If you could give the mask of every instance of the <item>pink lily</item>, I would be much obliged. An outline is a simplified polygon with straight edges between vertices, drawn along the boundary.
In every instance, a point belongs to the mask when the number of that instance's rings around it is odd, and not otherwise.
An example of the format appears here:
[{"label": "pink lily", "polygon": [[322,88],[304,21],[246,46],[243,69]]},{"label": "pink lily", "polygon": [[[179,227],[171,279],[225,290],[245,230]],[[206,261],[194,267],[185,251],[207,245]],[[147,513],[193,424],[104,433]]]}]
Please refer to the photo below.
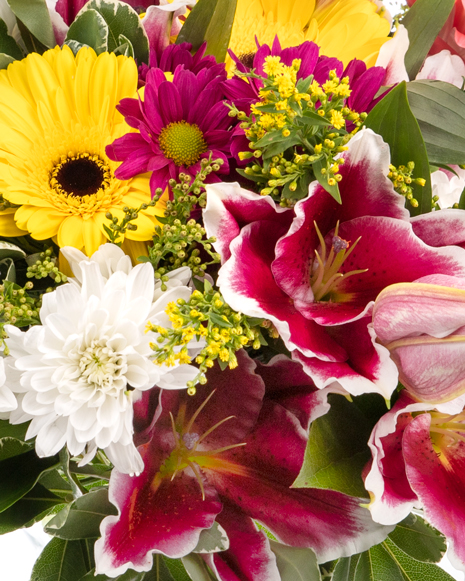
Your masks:
[{"label": "pink lily", "polygon": [[413,283],[392,285],[381,292],[376,301],[373,312],[373,326],[378,339],[390,352],[399,369],[400,381],[418,400],[430,403],[441,403],[449,401],[465,393],[465,279],[441,275],[437,275],[421,278]]},{"label": "pink lily", "polygon": [[413,507],[422,507],[427,520],[444,534],[450,543],[449,557],[455,567],[465,571],[465,506],[463,492],[465,484],[465,418],[463,397],[441,405],[428,404],[416,400],[404,389],[393,409],[382,417],[376,425],[369,440],[373,461],[365,480],[365,486],[370,493],[371,499],[370,508],[375,521],[385,524],[395,524],[405,518]]},{"label": "pink lily", "polygon": [[279,581],[279,572],[266,535],[257,529],[254,520],[259,521],[283,543],[314,549],[320,562],[361,551],[383,539],[390,529],[373,523],[368,510],[360,506],[361,499],[328,490],[302,489],[291,488],[302,464],[306,443],[308,422],[327,411],[327,390],[317,390],[299,364],[280,356],[266,366],[257,365],[243,352],[239,352],[239,368],[222,372],[217,368],[210,369],[207,386],[200,386],[195,397],[161,390],[158,419],[153,428],[151,441],[139,448],[145,463],[145,471],[138,477],[131,478],[114,470],[110,481],[109,500],[118,507],[119,515],[105,518],[101,525],[102,538],[96,543],[96,572],[116,577],[130,568],[140,572],[152,568],[152,553],[160,553],[175,558],[188,554],[197,546],[201,530],[211,527],[215,520],[227,533],[230,545],[228,550],[205,555],[206,561],[222,581]]},{"label": "pink lily", "polygon": [[342,205],[337,204],[316,181],[311,184],[308,197],[298,202],[293,210],[282,210],[271,199],[248,192],[233,183],[207,186],[207,206],[204,219],[208,234],[217,238],[216,248],[224,261],[217,280],[224,297],[232,307],[249,315],[267,318],[274,324],[286,346],[304,367],[320,389],[337,380],[352,395],[375,391],[388,398],[397,385],[397,371],[386,350],[375,341],[374,333],[368,326],[374,301],[381,290],[393,283],[410,281],[434,273],[465,276],[465,253],[460,247],[435,248],[428,246],[413,232],[402,196],[397,194],[387,176],[390,158],[388,146],[370,130],[364,130],[351,140],[340,170],[343,176],[340,185]]}]

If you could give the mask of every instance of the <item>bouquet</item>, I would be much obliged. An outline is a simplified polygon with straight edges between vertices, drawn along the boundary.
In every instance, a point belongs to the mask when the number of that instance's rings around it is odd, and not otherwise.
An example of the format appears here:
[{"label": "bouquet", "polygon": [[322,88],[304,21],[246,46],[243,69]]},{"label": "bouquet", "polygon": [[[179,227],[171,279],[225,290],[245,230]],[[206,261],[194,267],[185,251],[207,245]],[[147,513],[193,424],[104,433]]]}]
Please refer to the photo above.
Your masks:
[{"label": "bouquet", "polygon": [[0,17],[0,534],[41,522],[52,538],[35,564],[31,581],[296,581],[415,581],[452,579],[438,565],[449,543],[451,563],[465,571],[465,75],[464,4],[459,0],[416,0],[393,19],[379,0],[159,0],[1,0]]}]

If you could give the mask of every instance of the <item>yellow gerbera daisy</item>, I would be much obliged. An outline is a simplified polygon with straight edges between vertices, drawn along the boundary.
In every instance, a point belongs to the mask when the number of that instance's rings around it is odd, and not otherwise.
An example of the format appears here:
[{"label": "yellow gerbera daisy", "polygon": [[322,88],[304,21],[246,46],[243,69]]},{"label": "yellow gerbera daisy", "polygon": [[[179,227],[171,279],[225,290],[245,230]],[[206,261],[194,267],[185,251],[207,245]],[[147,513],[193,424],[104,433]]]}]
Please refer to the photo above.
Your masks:
[{"label": "yellow gerbera daisy", "polygon": [[[9,65],[8,69],[0,71],[0,191],[6,201],[19,207],[0,212],[0,234],[6,236],[29,234],[37,240],[52,238],[61,246],[74,246],[91,256],[107,238],[103,225],[108,223],[107,212],[120,219],[125,206],[133,208],[150,201],[149,175],[145,174],[124,181],[114,178],[114,172],[119,164],[110,160],[105,153],[105,146],[131,130],[115,107],[123,97],[136,97],[137,69],[134,59],[107,53],[97,55],[91,48],[82,48],[75,58],[68,46],[47,51],[41,56],[35,52]],[[150,207],[139,213],[136,230],[127,231],[126,238],[136,241],[150,240],[158,216],[163,210]]]},{"label": "yellow gerbera daisy", "polygon": [[238,0],[229,48],[242,60],[249,64],[247,55],[253,55],[256,51],[255,36],[261,44],[271,45],[276,34],[283,48],[296,46],[307,40],[316,42],[321,48],[321,54],[337,58],[347,65],[350,60],[357,58],[364,61],[369,67],[374,65],[380,48],[388,39],[390,25],[387,19],[383,17],[383,10],[370,0]]}]

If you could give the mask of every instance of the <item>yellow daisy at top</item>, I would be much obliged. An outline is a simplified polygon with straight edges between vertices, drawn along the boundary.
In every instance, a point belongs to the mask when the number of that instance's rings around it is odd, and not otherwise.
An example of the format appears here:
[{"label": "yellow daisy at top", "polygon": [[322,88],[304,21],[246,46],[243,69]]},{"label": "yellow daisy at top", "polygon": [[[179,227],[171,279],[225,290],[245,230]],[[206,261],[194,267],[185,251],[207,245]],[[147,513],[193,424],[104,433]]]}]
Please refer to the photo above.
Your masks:
[{"label": "yellow daisy at top", "polygon": [[[35,52],[0,71],[0,193],[13,207],[0,212],[0,235],[13,236],[29,234],[38,241],[53,237],[60,247],[73,246],[90,255],[107,239],[103,226],[108,220],[105,215],[109,212],[119,219],[124,216],[123,207],[137,208],[150,200],[149,176],[145,174],[124,181],[114,178],[114,172],[119,164],[108,159],[104,147],[130,130],[115,107],[122,98],[136,96],[137,82],[137,68],[134,59],[107,53],[98,55],[91,48],[82,48],[75,58],[68,46],[47,51],[41,56]],[[138,214],[136,230],[128,230],[125,237],[137,242],[151,239],[160,209],[150,207]]]},{"label": "yellow daisy at top", "polygon": [[261,44],[271,45],[277,34],[282,48],[296,46],[306,41],[313,41],[320,46],[320,54],[337,58],[347,65],[354,57],[363,60],[369,67],[374,65],[381,47],[388,39],[390,24],[383,15],[384,10],[378,7],[376,3],[369,0],[237,0],[237,8],[230,43],[231,50],[248,66],[251,62],[251,58],[256,51],[255,36]]}]

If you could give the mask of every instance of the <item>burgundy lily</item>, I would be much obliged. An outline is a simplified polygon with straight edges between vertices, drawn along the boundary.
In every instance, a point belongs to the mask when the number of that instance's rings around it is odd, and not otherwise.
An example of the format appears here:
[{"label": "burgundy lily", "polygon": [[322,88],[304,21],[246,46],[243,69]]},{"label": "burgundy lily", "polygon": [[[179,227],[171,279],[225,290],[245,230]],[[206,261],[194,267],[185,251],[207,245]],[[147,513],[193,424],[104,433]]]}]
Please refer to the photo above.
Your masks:
[{"label": "burgundy lily", "polygon": [[374,520],[386,524],[395,524],[405,518],[414,506],[422,507],[427,520],[444,534],[450,543],[450,560],[456,568],[465,570],[465,504],[463,494],[465,483],[465,414],[463,397],[438,406],[416,401],[407,391],[403,390],[393,409],[382,417],[374,428],[369,441],[373,459],[371,468],[365,480],[365,486],[369,492],[372,500],[370,507]]},{"label": "burgundy lily", "polygon": [[[165,391],[161,392],[159,408],[160,414],[154,426],[151,441],[139,448],[145,463],[145,471],[138,477],[130,478],[114,470],[110,482],[109,499],[118,507],[119,515],[106,517],[101,526],[102,537],[96,544],[96,572],[114,576],[121,574],[129,568],[144,572],[152,567],[152,553],[161,553],[174,558],[186,555],[196,547],[201,530],[211,527],[215,519],[227,533],[230,545],[227,551],[206,555],[206,560],[222,581],[245,579],[252,581],[278,581],[279,573],[266,535],[257,529],[254,520],[264,524],[282,543],[313,548],[321,562],[361,551],[383,539],[391,529],[374,524],[368,510],[360,506],[361,500],[334,491],[290,488],[301,469],[306,443],[308,422],[325,412],[327,390],[317,390],[298,364],[281,357],[255,370],[256,364],[243,352],[239,352],[239,368],[224,371],[214,368],[209,373],[207,386],[199,388],[195,396]],[[270,393],[265,396],[265,381],[271,378]],[[291,411],[293,407],[299,409],[299,418]]]},{"label": "burgundy lily", "polygon": [[340,168],[343,177],[340,183],[341,206],[316,182],[311,183],[308,197],[298,202],[293,210],[282,211],[272,201],[230,184],[208,186],[204,221],[209,235],[217,238],[217,249],[224,263],[219,273],[218,283],[225,298],[232,307],[251,316],[265,317],[273,322],[285,343],[320,388],[337,381],[354,396],[374,390],[388,398],[397,384],[397,371],[386,350],[376,342],[373,330],[368,328],[373,302],[381,290],[390,284],[412,280],[434,273],[462,276],[465,271],[465,252],[459,247],[435,248],[426,245],[412,230],[402,197],[395,192],[388,178],[389,149],[379,136],[366,129],[349,141],[349,149],[344,155],[345,162]]},{"label": "burgundy lily", "polygon": [[413,283],[396,284],[388,287],[382,291],[376,300],[373,312],[373,326],[379,341],[389,350],[399,369],[400,381],[420,401],[432,403],[441,403],[454,399],[465,392],[465,279],[441,275],[436,275],[422,278]]}]

